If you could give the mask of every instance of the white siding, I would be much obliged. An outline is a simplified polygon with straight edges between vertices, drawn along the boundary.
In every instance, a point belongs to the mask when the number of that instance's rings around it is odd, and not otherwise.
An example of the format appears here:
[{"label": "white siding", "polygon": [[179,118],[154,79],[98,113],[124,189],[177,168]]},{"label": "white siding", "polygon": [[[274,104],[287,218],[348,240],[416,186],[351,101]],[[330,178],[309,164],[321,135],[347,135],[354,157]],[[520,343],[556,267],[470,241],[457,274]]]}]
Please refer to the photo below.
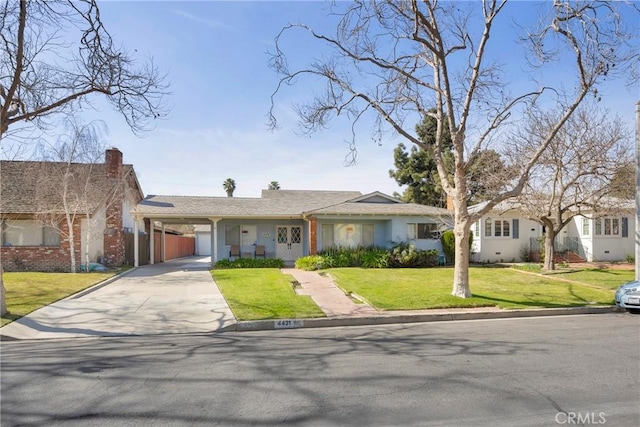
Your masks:
[{"label": "white siding", "polygon": [[[530,238],[538,238],[541,234],[541,228],[538,223],[514,214],[494,215],[483,216],[479,227],[480,237],[478,238],[474,237],[474,242],[472,260],[475,262],[510,262],[514,261],[518,262],[522,262],[522,252],[530,250]],[[489,237],[485,236],[486,224],[485,220],[489,217],[494,220],[509,221],[510,227],[510,232],[508,237]],[[518,219],[518,238],[514,238],[513,220]]]}]

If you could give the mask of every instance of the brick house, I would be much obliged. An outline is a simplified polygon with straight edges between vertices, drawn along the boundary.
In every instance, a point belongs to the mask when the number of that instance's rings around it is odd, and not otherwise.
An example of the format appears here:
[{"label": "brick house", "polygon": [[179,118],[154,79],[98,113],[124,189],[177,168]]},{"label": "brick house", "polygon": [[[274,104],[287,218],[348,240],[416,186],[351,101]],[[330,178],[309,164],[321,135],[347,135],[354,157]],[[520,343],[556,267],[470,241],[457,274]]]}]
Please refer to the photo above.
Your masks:
[{"label": "brick house", "polygon": [[[75,263],[78,267],[86,262],[100,262],[109,266],[119,266],[125,262],[125,231],[134,229],[134,220],[129,211],[144,197],[132,165],[123,164],[123,155],[116,147],[105,151],[105,160],[102,164],[20,161],[0,161],[1,188],[0,197],[1,242],[0,259],[4,271],[69,271],[71,264],[71,235],[73,235]],[[141,221],[140,228],[145,231],[145,225]],[[73,224],[71,234],[68,222]]]}]

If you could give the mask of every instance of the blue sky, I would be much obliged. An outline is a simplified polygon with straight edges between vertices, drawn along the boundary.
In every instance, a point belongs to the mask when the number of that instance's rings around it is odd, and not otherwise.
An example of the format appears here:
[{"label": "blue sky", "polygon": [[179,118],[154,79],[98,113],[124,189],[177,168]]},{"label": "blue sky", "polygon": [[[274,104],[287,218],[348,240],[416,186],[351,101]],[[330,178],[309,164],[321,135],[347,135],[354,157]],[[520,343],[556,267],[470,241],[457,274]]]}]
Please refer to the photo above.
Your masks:
[{"label": "blue sky", "polygon": [[[121,117],[99,102],[95,103],[99,111],[91,115],[105,120],[109,128],[107,145],[118,147],[124,154],[125,161],[134,165],[145,194],[199,195],[224,196],[222,182],[227,178],[234,178],[238,187],[234,196],[257,197],[270,181],[278,181],[283,189],[294,189],[380,191],[389,194],[402,191],[388,175],[388,170],[393,168],[393,150],[401,140],[390,136],[379,145],[373,142],[366,131],[359,134],[357,164],[347,167],[343,163],[348,152],[345,140],[350,138],[347,123],[339,121],[325,131],[308,136],[300,136],[290,104],[297,99],[308,99],[313,93],[304,83],[286,91],[279,97],[277,107],[281,128],[271,132],[266,126],[271,94],[279,78],[268,66],[267,51],[273,49],[274,38],[283,26],[289,23],[303,22],[321,30],[332,28],[326,3],[301,1],[296,2],[138,1],[106,1],[101,3],[101,14],[104,23],[116,41],[138,54],[152,56],[157,66],[166,73],[172,95],[167,101],[173,108],[168,118],[157,122],[156,128],[141,139],[133,135]],[[638,90],[631,91],[621,83],[611,88],[604,101],[633,125],[634,104],[639,99]],[[308,62],[318,54],[302,41],[292,39],[287,52],[293,60]],[[506,21],[494,39],[509,37],[512,29]],[[512,5],[515,14],[525,13],[525,2]],[[504,61],[515,55],[507,50],[500,60]]]}]

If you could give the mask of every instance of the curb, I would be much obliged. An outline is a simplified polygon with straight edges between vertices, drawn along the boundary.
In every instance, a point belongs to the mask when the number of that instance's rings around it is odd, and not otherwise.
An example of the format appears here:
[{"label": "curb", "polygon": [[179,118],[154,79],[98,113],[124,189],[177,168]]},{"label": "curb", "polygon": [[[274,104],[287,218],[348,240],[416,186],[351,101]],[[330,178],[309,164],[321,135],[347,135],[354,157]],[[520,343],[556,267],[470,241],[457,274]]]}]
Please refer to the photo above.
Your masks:
[{"label": "curb", "polygon": [[412,323],[420,323],[465,320],[496,319],[553,316],[596,314],[603,314],[617,312],[624,312],[624,310],[615,306],[581,307],[573,307],[563,308],[512,310],[477,312],[469,312],[459,311],[447,313],[430,313],[352,317],[315,318],[305,319],[285,319],[250,321],[240,321],[234,325],[224,328],[224,332],[232,331],[237,332],[257,331],[283,329],[317,328],[332,327],[378,325]]}]

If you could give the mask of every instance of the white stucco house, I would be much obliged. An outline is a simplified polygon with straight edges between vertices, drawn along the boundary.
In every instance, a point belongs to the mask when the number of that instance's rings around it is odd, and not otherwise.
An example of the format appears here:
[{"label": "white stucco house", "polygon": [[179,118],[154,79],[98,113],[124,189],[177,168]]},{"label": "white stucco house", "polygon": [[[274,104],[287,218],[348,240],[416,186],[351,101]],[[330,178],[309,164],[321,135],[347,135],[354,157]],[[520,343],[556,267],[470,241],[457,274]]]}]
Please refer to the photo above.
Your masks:
[{"label": "white stucco house", "polygon": [[[574,217],[556,238],[555,247],[557,252],[571,252],[586,261],[625,261],[628,255],[634,255],[635,247],[635,205],[633,200],[621,200],[616,214],[602,217],[586,212],[582,215]],[[519,262],[528,257],[535,259],[538,251],[539,239],[543,236],[544,230],[542,225],[526,217],[515,202],[506,201],[499,204],[472,225],[471,230],[473,234],[472,262]],[[479,204],[471,207],[470,211],[479,210],[484,204]]]},{"label": "white stucco house", "polygon": [[269,190],[263,190],[260,198],[165,196],[149,195],[130,212],[139,220],[147,219],[166,224],[187,223],[196,225],[196,254],[201,255],[212,255],[212,262],[232,257],[231,248],[239,246],[241,257],[255,257],[257,247],[264,249],[266,258],[279,258],[290,263],[300,257],[312,254],[336,246],[368,246],[391,247],[401,242],[409,242],[419,249],[435,249],[441,252],[440,232],[451,227],[451,213],[445,209],[408,203],[379,192],[365,194],[355,191]]}]

